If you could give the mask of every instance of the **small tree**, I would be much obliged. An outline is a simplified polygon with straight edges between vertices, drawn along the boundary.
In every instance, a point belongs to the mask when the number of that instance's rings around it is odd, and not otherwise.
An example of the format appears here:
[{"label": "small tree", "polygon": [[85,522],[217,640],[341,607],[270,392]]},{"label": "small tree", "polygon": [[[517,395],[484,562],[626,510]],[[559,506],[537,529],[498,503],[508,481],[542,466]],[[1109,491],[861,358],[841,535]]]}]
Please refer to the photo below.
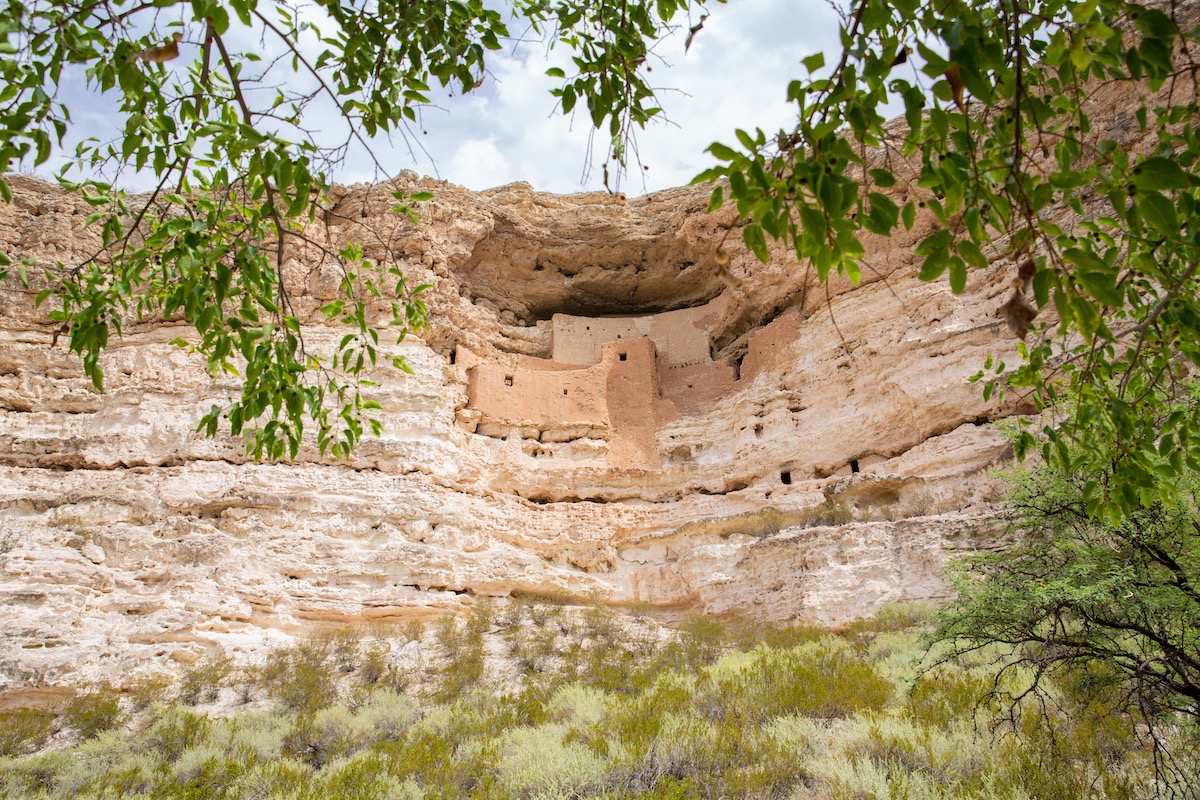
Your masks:
[{"label": "small tree", "polygon": [[[1108,688],[1116,703],[1113,713],[1129,712],[1147,724],[1156,744],[1168,757],[1174,749],[1157,731],[1159,725],[1184,723],[1195,731],[1200,723],[1200,534],[1200,482],[1194,476],[1180,484],[1174,505],[1157,501],[1136,509],[1116,523],[1088,512],[1086,477],[1048,467],[1021,473],[1011,508],[1016,542],[1003,552],[970,557],[952,567],[952,582],[959,597],[938,613],[935,638],[948,647],[946,658],[990,658],[998,667],[995,689],[1013,705],[1030,696],[1053,700],[1052,679],[1085,677],[1091,691]],[[1177,763],[1169,758],[1163,764],[1169,767]],[[1200,748],[1199,737],[1189,747]]]}]

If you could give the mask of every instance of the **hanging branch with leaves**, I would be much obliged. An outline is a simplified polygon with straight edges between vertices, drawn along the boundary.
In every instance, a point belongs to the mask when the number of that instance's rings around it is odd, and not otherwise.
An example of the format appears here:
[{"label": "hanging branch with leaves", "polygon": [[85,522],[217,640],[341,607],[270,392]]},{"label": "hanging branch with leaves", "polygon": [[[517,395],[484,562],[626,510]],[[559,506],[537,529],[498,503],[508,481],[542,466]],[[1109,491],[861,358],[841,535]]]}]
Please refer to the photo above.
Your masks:
[{"label": "hanging branch with leaves", "polygon": [[[360,392],[382,353],[398,369],[408,369],[403,358],[381,345],[369,303],[385,303],[397,342],[427,321],[421,286],[411,286],[385,246],[383,259],[367,259],[360,244],[335,247],[306,233],[314,222],[335,213],[329,198],[330,176],[353,145],[370,154],[372,137],[406,134],[430,99],[432,82],[465,94],[483,82],[487,52],[500,49],[508,33],[503,15],[480,0],[445,2],[322,2],[309,7],[251,0],[6,2],[0,12],[0,196],[12,199],[2,171],[15,164],[44,164],[74,125],[62,86],[82,73],[88,87],[111,101],[123,124],[115,141],[83,140],[60,179],[96,209],[88,221],[100,228],[102,247],[88,259],[47,269],[39,303],[54,301],[50,314],[98,389],[104,384],[100,356],[112,336],[137,319],[180,318],[195,326],[196,338],[178,342],[206,358],[210,372],[240,378],[241,394],[205,414],[199,428],[210,436],[226,425],[255,458],[295,458],[311,426],[320,452],[346,458],[367,428],[379,433],[378,406]],[[659,111],[645,102],[653,95],[639,70],[654,42],[688,3],[539,2],[515,3],[512,13],[580,53],[578,73],[560,95],[569,113],[569,98],[587,97],[591,122],[607,128],[616,149]],[[301,249],[337,266],[342,276],[337,297],[320,311],[347,329],[333,353],[316,353],[306,340],[285,266]],[[124,172],[153,173],[155,187],[145,196],[129,197],[119,188]],[[398,193],[394,211],[415,223],[427,195]],[[0,253],[0,279],[10,260]],[[377,175],[390,172],[376,160]]]}]

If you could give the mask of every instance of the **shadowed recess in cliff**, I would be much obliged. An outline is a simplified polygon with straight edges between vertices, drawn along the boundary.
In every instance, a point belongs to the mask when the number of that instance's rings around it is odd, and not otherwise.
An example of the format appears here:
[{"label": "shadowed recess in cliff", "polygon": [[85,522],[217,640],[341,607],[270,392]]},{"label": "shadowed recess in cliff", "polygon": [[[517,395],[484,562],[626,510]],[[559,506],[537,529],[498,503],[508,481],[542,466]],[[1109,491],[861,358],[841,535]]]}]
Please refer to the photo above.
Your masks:
[{"label": "shadowed recess in cliff", "polygon": [[476,243],[466,261],[451,267],[465,297],[486,300],[527,326],[560,313],[584,316],[610,316],[654,313],[705,304],[726,289],[713,260],[712,240],[680,222],[687,209],[679,208],[677,214],[645,214],[641,207],[651,202],[647,197],[630,201],[619,195],[582,195],[592,202],[565,204],[563,199],[522,190],[519,185],[491,196],[494,223],[489,233]]}]

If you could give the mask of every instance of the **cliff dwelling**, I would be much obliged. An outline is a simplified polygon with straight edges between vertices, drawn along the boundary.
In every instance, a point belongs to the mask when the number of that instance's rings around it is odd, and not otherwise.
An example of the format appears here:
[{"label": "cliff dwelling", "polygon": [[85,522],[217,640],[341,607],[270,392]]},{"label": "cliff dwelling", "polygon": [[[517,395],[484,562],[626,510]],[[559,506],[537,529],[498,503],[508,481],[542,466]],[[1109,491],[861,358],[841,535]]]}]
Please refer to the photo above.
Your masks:
[{"label": "cliff dwelling", "polygon": [[[941,565],[951,553],[994,545],[996,488],[990,471],[1006,457],[1006,443],[982,421],[1013,413],[1017,406],[988,403],[970,378],[988,354],[1009,355],[1013,344],[996,315],[1012,266],[1000,262],[955,298],[944,286],[919,282],[909,249],[921,226],[868,254],[878,268],[858,288],[840,278],[821,288],[783,252],[764,264],[735,247],[728,267],[743,281],[736,290],[722,282],[713,265],[713,247],[738,220],[705,213],[707,194],[686,188],[630,200],[607,195],[550,196],[517,184],[478,194],[409,175],[401,179],[435,193],[424,221],[366,249],[369,259],[396,254],[410,282],[430,284],[431,327],[397,345],[415,374],[377,367],[364,396],[379,403],[382,434],[363,439],[345,462],[306,448],[292,462],[254,463],[238,438],[197,434],[200,416],[237,390],[236,378],[211,375],[173,341],[187,332],[155,321],[129,327],[102,355],[107,390],[98,394],[34,303],[38,285],[26,289],[12,275],[0,290],[0,590],[7,611],[0,623],[0,687],[54,685],[191,660],[214,648],[245,655],[328,622],[401,622],[468,610],[480,598],[553,593],[673,609],[833,624],[869,613],[883,602],[945,597]],[[69,260],[95,247],[84,201],[31,179],[13,178],[14,204],[0,206],[0,242],[6,253]],[[339,279],[299,252],[286,268],[300,290],[293,299],[313,351],[333,348],[342,334],[319,311],[336,295]],[[380,228],[391,218],[389,187],[337,188],[345,219]],[[352,238],[362,233],[349,222],[312,235]]]},{"label": "cliff dwelling", "polygon": [[749,336],[744,365],[731,357],[714,358],[711,330],[727,309],[729,299],[724,294],[702,306],[636,316],[596,317],[554,314],[550,321],[550,358],[521,357],[511,366],[488,361],[461,347],[455,362],[467,373],[467,405],[458,422],[465,431],[498,438],[515,436],[538,443],[537,456],[601,462],[607,467],[657,469],[663,461],[654,435],[663,424],[683,416],[695,416],[710,411],[719,400],[773,367],[797,341],[799,330],[794,315],[783,315]]}]

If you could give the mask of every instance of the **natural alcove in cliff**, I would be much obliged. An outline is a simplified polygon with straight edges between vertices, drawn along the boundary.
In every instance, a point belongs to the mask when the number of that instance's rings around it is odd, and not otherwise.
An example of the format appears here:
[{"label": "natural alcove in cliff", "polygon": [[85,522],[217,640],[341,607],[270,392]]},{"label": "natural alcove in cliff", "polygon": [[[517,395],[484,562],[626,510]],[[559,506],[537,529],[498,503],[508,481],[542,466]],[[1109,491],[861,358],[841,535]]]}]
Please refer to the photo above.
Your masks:
[{"label": "natural alcove in cliff", "polygon": [[558,314],[601,317],[651,314],[709,303],[726,288],[713,262],[714,244],[707,236],[682,235],[678,213],[640,213],[655,202],[650,196],[631,200],[615,195],[593,195],[577,205],[516,188],[498,191],[490,230],[473,244],[465,258],[449,266],[463,294],[477,301],[484,300],[529,326]]}]

